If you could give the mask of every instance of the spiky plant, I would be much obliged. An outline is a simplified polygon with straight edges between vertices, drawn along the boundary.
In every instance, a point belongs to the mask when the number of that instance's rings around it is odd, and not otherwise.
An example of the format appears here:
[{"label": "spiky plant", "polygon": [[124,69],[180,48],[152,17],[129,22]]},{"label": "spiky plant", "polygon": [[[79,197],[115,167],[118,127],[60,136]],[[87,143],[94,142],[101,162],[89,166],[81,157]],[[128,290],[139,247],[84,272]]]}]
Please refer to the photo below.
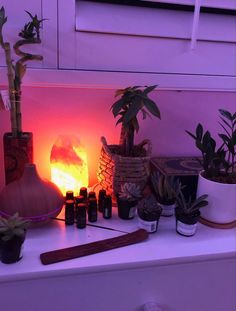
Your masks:
[{"label": "spiky plant", "polygon": [[155,173],[152,173],[151,178],[152,187],[156,196],[158,200],[161,204],[168,204],[166,205],[173,204],[176,200],[176,198],[182,188],[181,184],[178,179],[177,179],[173,176],[166,176],[161,174],[157,172],[153,172]]},{"label": "spiky plant", "polygon": [[134,184],[136,183],[127,182],[121,185],[121,189],[119,193],[119,199],[125,199],[123,200],[133,201],[138,200],[142,197],[141,192],[139,185]]},{"label": "spiky plant", "polygon": [[206,194],[199,197],[194,200],[190,199],[192,198],[190,196],[187,200],[185,197],[182,192],[181,190],[179,193],[179,194],[176,199],[177,201],[177,212],[180,214],[191,216],[194,215],[199,212],[199,209],[203,207],[208,205],[208,201],[206,200],[208,196]]},{"label": "spiky plant", "polygon": [[44,58],[40,55],[35,55],[21,51],[20,48],[21,46],[29,44],[37,44],[41,43],[40,34],[40,30],[43,19],[38,19],[37,15],[33,16],[30,12],[25,11],[29,16],[31,20],[27,24],[26,23],[18,35],[22,38],[16,42],[13,47],[14,51],[20,58],[14,64],[12,60],[11,50],[10,43],[5,41],[3,35],[3,28],[7,21],[7,17],[5,15],[5,10],[3,6],[0,10],[0,45],[3,49],[5,54],[5,59],[7,68],[8,84],[9,98],[11,106],[10,111],[11,125],[11,129],[13,137],[18,137],[22,135],[22,127],[21,104],[21,85],[23,77],[26,72],[26,62],[33,60],[41,60]]},{"label": "spiky plant", "polygon": [[121,123],[122,125],[120,137],[120,143],[123,156],[133,156],[134,139],[134,135],[135,131],[138,132],[139,128],[139,124],[137,116],[140,111],[142,114],[144,120],[150,114],[160,119],[161,118],[159,109],[154,101],[149,98],[148,94],[156,88],[156,85],[141,88],[143,87],[138,86],[128,87],[124,89],[120,89],[115,92],[115,97],[120,96],[122,97],[114,103],[111,108],[113,114],[115,118],[119,115],[119,118],[115,125]]},{"label": "spiky plant", "polygon": [[0,217],[0,236],[2,241],[8,241],[12,239],[15,236],[24,238],[26,229],[27,229],[30,222],[29,220],[26,220],[20,217],[19,217],[18,213],[15,213],[15,214],[7,219],[2,217]]},{"label": "spiky plant", "polygon": [[219,123],[225,132],[218,134],[222,141],[221,145],[217,149],[216,142],[208,130],[204,133],[203,125],[199,123],[197,126],[194,134],[188,131],[186,131],[195,141],[196,147],[201,151],[202,157],[201,165],[203,166],[205,177],[212,180],[219,182],[228,183],[236,183],[236,163],[235,159],[236,155],[236,111],[233,115],[228,111],[221,109],[219,109],[221,122]]}]

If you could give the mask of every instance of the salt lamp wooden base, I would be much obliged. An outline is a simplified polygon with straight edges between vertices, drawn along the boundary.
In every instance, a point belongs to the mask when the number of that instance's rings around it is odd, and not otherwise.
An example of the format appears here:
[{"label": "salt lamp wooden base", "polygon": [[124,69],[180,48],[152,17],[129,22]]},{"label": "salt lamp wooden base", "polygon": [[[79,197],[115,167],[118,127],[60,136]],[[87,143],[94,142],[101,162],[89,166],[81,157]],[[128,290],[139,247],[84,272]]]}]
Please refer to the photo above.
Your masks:
[{"label": "salt lamp wooden base", "polygon": [[40,222],[45,221],[52,217],[56,217],[60,212],[62,208],[64,201],[63,196],[59,189],[52,183],[48,181],[41,179],[38,174],[36,168],[35,164],[26,164],[23,175],[20,179],[13,182],[9,184],[4,188],[0,194],[0,215],[7,217],[14,214],[18,212],[21,217],[32,220],[34,222]]},{"label": "salt lamp wooden base", "polygon": [[11,133],[5,133],[3,137],[4,157],[5,175],[5,179],[6,185],[22,177],[24,171],[24,167],[26,163],[33,163],[33,134],[30,132],[25,132],[19,137],[13,137]]}]

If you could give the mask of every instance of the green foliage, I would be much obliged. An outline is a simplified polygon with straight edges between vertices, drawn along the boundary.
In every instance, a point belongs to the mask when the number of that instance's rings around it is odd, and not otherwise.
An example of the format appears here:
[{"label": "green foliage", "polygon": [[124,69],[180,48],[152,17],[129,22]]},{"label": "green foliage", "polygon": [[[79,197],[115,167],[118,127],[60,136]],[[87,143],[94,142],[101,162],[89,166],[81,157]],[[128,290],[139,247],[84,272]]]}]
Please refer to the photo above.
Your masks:
[{"label": "green foliage", "polygon": [[140,187],[134,183],[127,182],[121,185],[121,191],[119,193],[119,199],[124,199],[130,201],[132,201],[140,199],[142,195],[141,194]]},{"label": "green foliage", "polygon": [[177,179],[173,176],[165,176],[157,172],[153,173],[152,172],[151,179],[152,187],[157,198],[160,203],[165,204],[172,204],[176,201],[176,197],[177,197],[182,187],[181,184],[178,179]]},{"label": "green foliage", "polygon": [[192,215],[196,214],[199,210],[201,208],[208,205],[208,201],[205,199],[209,196],[205,194],[199,197],[192,201],[191,197],[187,199],[184,196],[182,192],[183,191],[180,191],[176,199],[177,201],[177,207],[178,213],[180,213],[186,215]]},{"label": "green foliage", "polygon": [[4,7],[1,7],[0,12],[0,45],[3,45],[3,39],[2,32],[3,26],[7,21],[7,17],[5,15],[5,11]]},{"label": "green foliage", "polygon": [[226,177],[230,175],[230,181],[236,184],[236,178],[234,168],[235,168],[236,144],[236,113],[232,114],[226,110],[219,109],[221,122],[219,123],[225,132],[218,134],[222,141],[221,147],[217,148],[216,145],[216,141],[212,137],[209,131],[204,132],[203,126],[199,123],[196,128],[195,135],[188,131],[186,131],[195,141],[196,147],[201,151],[202,155],[202,161],[201,163],[205,172],[205,176],[210,179],[214,179],[222,176]]},{"label": "green foliage", "polygon": [[124,89],[117,90],[114,97],[121,96],[121,98],[114,103],[111,107],[112,112],[115,118],[119,116],[116,125],[121,123],[124,137],[121,136],[121,140],[123,145],[124,155],[131,156],[132,150],[134,143],[134,132],[139,132],[139,124],[137,116],[140,111],[144,120],[146,117],[152,115],[160,119],[161,118],[159,109],[154,101],[148,97],[149,93],[153,91],[157,87],[154,85],[143,88],[139,86],[128,87]]},{"label": "green foliage", "polygon": [[46,19],[43,19],[39,20],[36,14],[34,17],[30,12],[26,11],[25,11],[31,18],[31,22],[29,22],[23,26],[25,27],[20,31],[19,36],[27,40],[34,39],[35,37],[36,36],[38,40],[39,38],[39,31],[41,27],[41,23]]},{"label": "green foliage", "polygon": [[19,216],[17,212],[16,214],[15,214],[7,219],[5,218],[0,217],[0,236],[3,241],[7,241],[11,239],[15,236],[25,237],[25,232],[30,222],[29,220],[26,220],[20,217]]}]

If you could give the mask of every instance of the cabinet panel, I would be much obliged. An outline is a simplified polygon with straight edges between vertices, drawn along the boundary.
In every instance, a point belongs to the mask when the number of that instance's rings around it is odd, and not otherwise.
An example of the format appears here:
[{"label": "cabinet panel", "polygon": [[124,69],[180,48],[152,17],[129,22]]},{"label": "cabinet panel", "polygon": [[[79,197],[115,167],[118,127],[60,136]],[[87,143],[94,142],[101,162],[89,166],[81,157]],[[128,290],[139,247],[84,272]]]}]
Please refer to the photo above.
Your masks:
[{"label": "cabinet panel", "polygon": [[[8,18],[7,22],[4,26],[4,41],[9,41],[12,45],[19,39],[18,34],[19,32],[30,19],[28,15],[25,11],[26,10],[33,14],[33,15],[37,14],[40,19],[44,18],[47,19],[43,23],[41,31],[42,44],[28,45],[23,47],[22,50],[28,51],[33,54],[38,54],[42,55],[45,59],[41,62],[35,61],[28,62],[27,65],[28,67],[37,68],[57,68],[57,11],[56,0],[49,1],[43,0],[20,0],[20,4],[18,0],[1,0],[1,6],[4,6],[6,14]],[[5,58],[2,49],[0,49],[0,66],[5,66]],[[12,50],[12,57],[15,61],[18,58]]]}]

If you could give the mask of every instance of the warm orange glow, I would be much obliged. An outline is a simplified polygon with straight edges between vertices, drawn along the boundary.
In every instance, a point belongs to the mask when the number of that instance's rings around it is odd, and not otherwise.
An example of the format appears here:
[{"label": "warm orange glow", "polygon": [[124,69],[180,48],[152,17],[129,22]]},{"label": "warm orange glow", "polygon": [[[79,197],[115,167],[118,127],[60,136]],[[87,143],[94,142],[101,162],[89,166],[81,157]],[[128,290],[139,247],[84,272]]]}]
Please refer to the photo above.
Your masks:
[{"label": "warm orange glow", "polygon": [[52,147],[50,159],[51,167],[51,179],[60,189],[65,196],[67,190],[72,190],[76,196],[79,194],[79,188],[88,186],[88,173],[87,156],[86,152],[79,142],[75,137],[64,136],[60,136]]}]

